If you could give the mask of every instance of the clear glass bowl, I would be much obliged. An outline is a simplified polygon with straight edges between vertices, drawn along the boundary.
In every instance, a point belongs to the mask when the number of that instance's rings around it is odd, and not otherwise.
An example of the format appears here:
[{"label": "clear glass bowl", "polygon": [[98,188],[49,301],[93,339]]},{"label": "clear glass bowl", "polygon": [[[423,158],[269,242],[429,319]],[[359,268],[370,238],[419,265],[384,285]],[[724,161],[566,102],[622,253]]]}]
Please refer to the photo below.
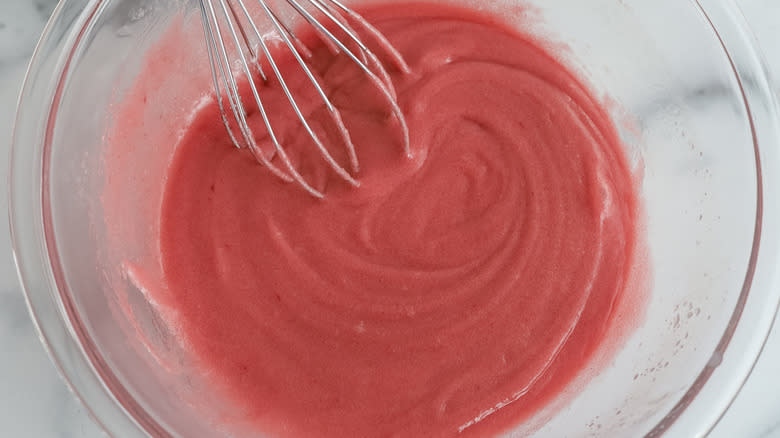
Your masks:
[{"label": "clear glass bowl", "polygon": [[[622,132],[634,158],[644,166],[642,190],[645,201],[653,286],[645,317],[631,338],[602,372],[573,390],[574,399],[537,417],[534,437],[627,436],[703,436],[714,426],[747,377],[772,325],[780,297],[777,265],[780,239],[778,110],[760,57],[737,7],[729,0],[625,2],[614,0],[479,1],[480,8],[494,8],[564,47],[566,61],[614,103],[615,118],[633,118],[635,127]],[[101,425],[113,436],[219,436],[207,420],[181,398],[182,392],[198,393],[191,379],[160,366],[147,348],[125,330],[129,322],[116,308],[117,296],[107,280],[119,271],[118,259],[107,255],[105,231],[100,213],[103,136],[115,105],[132,82],[149,47],[175,17],[197,20],[197,1],[133,0],[67,0],[60,2],[36,51],[23,89],[13,141],[11,185],[11,217],[14,251],[29,306],[43,341],[68,383]],[[155,314],[137,294],[134,304],[135,319],[159,344],[175,353],[165,330],[155,324]],[[127,199],[144,195],[143,188],[128,184]],[[200,54],[193,54],[188,69],[207,65]],[[145,162],[128,155],[131,164],[143,173]],[[170,80],[165,94],[176,95],[175,80]],[[214,410],[226,408],[215,397]],[[528,433],[527,425],[510,434]],[[128,216],[138,214],[129,203]]]}]

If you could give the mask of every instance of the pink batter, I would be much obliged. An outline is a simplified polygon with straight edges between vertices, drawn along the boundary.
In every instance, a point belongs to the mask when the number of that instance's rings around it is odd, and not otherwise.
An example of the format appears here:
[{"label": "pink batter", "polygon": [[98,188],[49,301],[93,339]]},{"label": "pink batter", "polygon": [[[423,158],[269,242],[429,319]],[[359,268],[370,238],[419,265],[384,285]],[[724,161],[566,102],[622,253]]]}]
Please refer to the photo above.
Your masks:
[{"label": "pink batter", "polygon": [[[313,150],[272,82],[262,91],[274,108],[275,123],[299,168],[327,194],[323,202],[269,174],[248,152],[235,150],[218,118],[214,101],[201,108],[184,132],[168,169],[161,207],[144,207],[159,214],[158,242],[162,273],[152,292],[154,300],[175,312],[178,333],[217,392],[235,402],[248,422],[276,437],[408,437],[491,436],[512,427],[543,408],[579,374],[608,334],[636,263],[638,220],[637,188],[614,127],[606,111],[574,75],[534,40],[464,11],[437,6],[386,6],[367,11],[367,16],[405,57],[414,73],[391,72],[411,131],[413,159],[403,157],[397,126],[367,81],[344,59],[317,47],[315,57],[335,104],[341,108],[358,150],[361,188],[354,189],[339,180]],[[313,121],[325,115],[314,103],[307,110]],[[304,84],[288,58],[281,67]]]}]

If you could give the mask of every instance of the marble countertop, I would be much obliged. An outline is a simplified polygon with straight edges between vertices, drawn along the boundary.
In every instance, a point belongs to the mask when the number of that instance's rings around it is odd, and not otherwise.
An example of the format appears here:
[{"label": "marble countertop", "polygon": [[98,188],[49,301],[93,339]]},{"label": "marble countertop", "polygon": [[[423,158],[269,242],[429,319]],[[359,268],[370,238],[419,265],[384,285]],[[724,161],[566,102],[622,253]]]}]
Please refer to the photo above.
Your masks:
[{"label": "marble countertop", "polygon": [[[40,343],[29,316],[13,265],[8,231],[0,231],[0,349],[3,353],[0,357],[0,436],[24,438],[88,438],[105,436],[91,420],[63,383]],[[56,0],[0,0],[0,181],[7,181],[8,155],[13,115],[19,90],[29,58],[46,20],[56,4]],[[728,412],[712,434],[711,438],[780,438],[780,329],[778,323],[749,380]],[[780,93],[780,0],[738,0],[764,51],[774,74],[776,89]],[[7,190],[0,190],[0,229],[7,230]]]}]

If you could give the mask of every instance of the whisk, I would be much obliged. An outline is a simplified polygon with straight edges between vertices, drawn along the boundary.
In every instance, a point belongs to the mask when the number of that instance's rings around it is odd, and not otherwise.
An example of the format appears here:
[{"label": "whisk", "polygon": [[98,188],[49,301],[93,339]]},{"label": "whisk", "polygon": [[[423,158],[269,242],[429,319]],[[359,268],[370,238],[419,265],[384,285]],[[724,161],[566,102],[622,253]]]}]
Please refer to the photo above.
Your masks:
[{"label": "whisk", "polygon": [[[262,67],[259,56],[263,56],[284,93],[287,101],[321,156],[335,173],[353,186],[360,185],[354,176],[360,168],[355,147],[338,108],[331,102],[318,76],[310,63],[312,53],[280,17],[279,5],[272,7],[269,0],[256,0],[259,14],[251,15],[245,0],[200,0],[203,27],[212,77],[222,120],[234,145],[239,148],[248,147],[258,161],[281,179],[295,182],[315,197],[322,198],[324,194],[309,183],[294,166],[269,118],[269,110],[262,100],[261,91],[252,78],[257,75],[267,82],[268,77]],[[387,70],[377,55],[370,50],[361,38],[361,34],[374,39],[375,46],[386,52],[385,56],[402,72],[408,73],[410,69],[400,54],[379,31],[356,12],[337,0],[283,0],[291,12],[300,16],[312,27],[318,37],[332,52],[345,55],[380,92],[389,105],[392,115],[398,121],[403,139],[403,153],[411,155],[408,127],[397,101],[397,95]],[[292,54],[324,105],[346,149],[350,171],[336,161],[320,137],[316,134],[284,76],[269,46],[269,35],[276,36]],[[248,123],[246,96],[240,95],[237,79],[240,75],[247,77],[251,94],[248,98],[258,110],[280,165],[275,164],[261,149]],[[264,16],[272,30],[272,34],[263,34],[256,20]],[[255,47],[250,43],[250,39],[257,41]],[[344,36],[337,37],[334,31]]]}]

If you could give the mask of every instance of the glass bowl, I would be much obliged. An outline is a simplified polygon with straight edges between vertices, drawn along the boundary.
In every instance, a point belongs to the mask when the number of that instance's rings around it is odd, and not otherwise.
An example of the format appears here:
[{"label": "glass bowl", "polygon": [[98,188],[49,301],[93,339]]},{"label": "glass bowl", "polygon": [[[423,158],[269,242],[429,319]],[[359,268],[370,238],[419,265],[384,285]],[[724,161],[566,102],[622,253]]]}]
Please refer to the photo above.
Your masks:
[{"label": "glass bowl", "polygon": [[[590,83],[595,93],[611,103],[614,118],[631,121],[621,131],[633,160],[640,165],[653,286],[637,330],[601,370],[586,369],[561,400],[509,434],[545,437],[626,436],[705,436],[717,422],[748,376],[769,332],[780,300],[778,276],[780,163],[777,108],[762,61],[736,5],[730,0],[627,2],[615,0],[500,0],[476,3],[480,9],[495,9],[511,22],[520,23],[557,46],[566,63]],[[61,0],[40,42],[27,75],[16,120],[11,161],[10,207],[14,252],[28,303],[42,340],[71,388],[111,436],[221,436],[186,397],[198,396],[216,412],[230,408],[215,397],[212,402],[190,377],[165,367],[147,343],[176,358],[176,346],[130,277],[119,275],[121,260],[106,249],[107,237],[100,206],[101,191],[108,177],[102,169],[105,135],[114,108],[128,90],[155,40],[177,19],[199,30],[197,1],[131,0]],[[154,218],[133,208],[133,199],[155,191],[142,152],[126,158],[137,171],[126,183],[127,216],[138,219],[132,229],[141,237]],[[165,117],[164,103],[192,104],[191,96],[177,94],[178,76],[171,76],[150,104],[150,115]],[[201,52],[182,49],[181,57],[192,61],[171,63],[173,71],[190,80],[208,79],[200,69],[207,66]],[[145,333],[145,341],[127,334],[132,323]],[[134,318],[116,309],[129,304]]]}]

